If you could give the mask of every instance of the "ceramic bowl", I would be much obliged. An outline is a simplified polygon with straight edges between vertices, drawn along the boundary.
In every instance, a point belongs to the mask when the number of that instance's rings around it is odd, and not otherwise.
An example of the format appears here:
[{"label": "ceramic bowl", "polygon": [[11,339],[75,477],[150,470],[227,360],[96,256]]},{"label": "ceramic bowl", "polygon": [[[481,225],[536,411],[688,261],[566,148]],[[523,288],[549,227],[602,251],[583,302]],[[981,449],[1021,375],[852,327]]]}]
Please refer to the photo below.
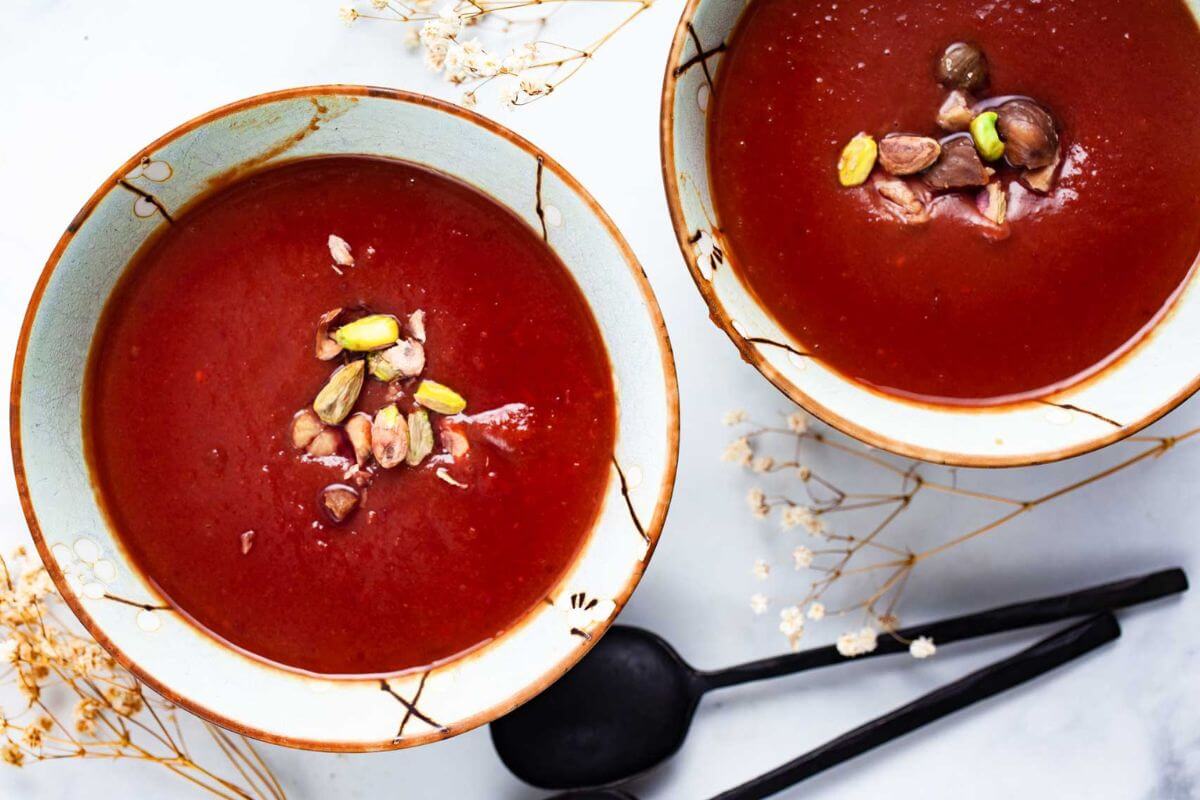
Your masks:
[{"label": "ceramic bowl", "polygon": [[[376,88],[331,86],[288,90],[244,100],[186,123],[139,152],[115,172],[68,225],[38,283],[21,332],[14,372],[11,418],[15,468],[20,496],[39,552],[67,602],[87,628],[120,662],[161,694],[196,714],[237,732],[278,744],[333,751],[367,751],[411,746],[439,740],[490,721],[525,701],[558,678],[596,642],[631,595],[657,542],[669,503],[677,461],[678,399],[671,349],[655,298],[632,252],[601,208],[568,173],[529,142],[473,113],[421,96]],[[318,678],[293,672],[238,654],[174,612],[131,563],[97,503],[85,461],[81,431],[81,377],[103,303],[139,246],[220,173],[306,156],[349,153],[394,157],[420,163],[474,185],[517,213],[553,248],[581,287],[602,332],[618,388],[618,437],[602,511],[574,564],[543,602],[500,638],[462,657],[430,669],[379,679]]]},{"label": "ceramic bowl", "polygon": [[730,267],[738,261],[721,234],[710,191],[707,157],[707,110],[715,82],[720,81],[722,54],[745,5],[744,0],[688,0],[674,37],[666,69],[661,109],[660,132],[664,181],[675,232],[692,275],[716,323],[724,330],[745,358],[792,400],[824,421],[870,445],[920,460],[966,466],[1018,466],[1052,461],[1087,452],[1126,437],[1165,415],[1200,387],[1200,298],[1195,269],[1168,314],[1136,347],[1097,374],[1058,393],[1033,401],[986,408],[955,408],[908,401],[867,388],[803,354],[805,349],[787,334]]}]

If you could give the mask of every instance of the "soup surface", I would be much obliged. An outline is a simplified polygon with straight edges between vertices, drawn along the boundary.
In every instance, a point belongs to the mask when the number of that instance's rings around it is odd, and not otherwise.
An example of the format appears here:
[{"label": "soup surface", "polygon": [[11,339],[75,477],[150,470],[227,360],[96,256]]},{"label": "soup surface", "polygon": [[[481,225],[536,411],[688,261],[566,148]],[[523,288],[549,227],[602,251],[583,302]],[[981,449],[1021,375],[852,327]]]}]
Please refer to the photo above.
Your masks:
[{"label": "soup surface", "polygon": [[[1042,395],[1081,379],[1128,350],[1166,309],[1195,262],[1200,246],[1200,32],[1182,0],[999,0],[831,0],[751,0],[722,58],[709,122],[710,174],[718,218],[737,272],[786,331],[807,351],[842,373],[886,392],[944,403],[988,404]],[[999,174],[1009,202],[1003,236],[979,223],[974,201],[958,196],[934,200],[927,223],[909,226],[877,212],[871,184],[850,188],[839,185],[839,152],[858,132],[942,135],[933,121],[948,91],[934,79],[934,65],[945,46],[961,40],[979,46],[990,64],[989,96],[1026,95],[1050,109],[1058,123],[1062,160],[1056,184],[1047,195],[1030,191],[1012,173]]]},{"label": "soup surface", "polygon": [[[383,673],[434,664],[496,637],[544,598],[572,562],[599,511],[610,474],[616,422],[614,387],[602,337],[583,296],[564,266],[529,226],[491,199],[465,184],[408,163],[363,157],[304,159],[248,175],[202,199],[142,250],[108,305],[92,355],[86,419],[93,473],[104,505],[131,556],[176,608],[228,643],[273,662],[326,675]],[[317,319],[335,307],[365,308],[399,317],[423,310],[426,360],[421,376],[451,387],[467,401],[466,411],[454,417],[433,415],[435,436],[450,422],[470,445],[466,453],[448,454],[444,438],[423,462],[360,475],[361,507],[337,526],[317,507],[322,488],[355,472],[353,456],[312,457],[295,449],[289,432],[294,413],[311,405],[337,363],[313,357]],[[416,409],[413,381],[388,384],[368,377],[356,407],[369,413],[394,400],[402,413]],[[355,265],[333,263],[330,233],[351,245]]]}]

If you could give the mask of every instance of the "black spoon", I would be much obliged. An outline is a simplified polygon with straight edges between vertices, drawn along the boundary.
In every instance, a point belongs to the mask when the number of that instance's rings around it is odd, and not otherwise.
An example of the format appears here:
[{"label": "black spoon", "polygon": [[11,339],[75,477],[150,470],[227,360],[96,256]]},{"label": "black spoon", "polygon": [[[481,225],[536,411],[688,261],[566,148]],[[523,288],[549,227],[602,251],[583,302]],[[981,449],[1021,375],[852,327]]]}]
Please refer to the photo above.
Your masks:
[{"label": "black spoon", "polygon": [[[983,668],[923,696],[911,703],[873,720],[779,767],[716,796],[711,800],[761,800],[834,766],[980,701],[987,699],[1053,670],[1119,637],[1120,629],[1115,618],[1109,611],[1069,627],[1006,659]],[[575,791],[555,796],[552,800],[638,800],[633,794],[612,788]]]},{"label": "black spoon", "polygon": [[[701,696],[709,690],[846,662],[833,646],[770,658],[710,673],[693,669],[660,637],[641,629],[616,625],[574,669],[535,699],[490,725],[493,742],[502,761],[518,778],[541,788],[561,789],[610,785],[642,773],[674,754],[682,744]],[[1020,603],[901,630],[897,634],[903,641],[929,635],[938,645],[1086,615],[1156,599],[1187,589],[1187,578],[1181,569],[1171,569],[1054,597]],[[908,647],[896,638],[880,637],[876,650],[864,658],[906,651]]]}]

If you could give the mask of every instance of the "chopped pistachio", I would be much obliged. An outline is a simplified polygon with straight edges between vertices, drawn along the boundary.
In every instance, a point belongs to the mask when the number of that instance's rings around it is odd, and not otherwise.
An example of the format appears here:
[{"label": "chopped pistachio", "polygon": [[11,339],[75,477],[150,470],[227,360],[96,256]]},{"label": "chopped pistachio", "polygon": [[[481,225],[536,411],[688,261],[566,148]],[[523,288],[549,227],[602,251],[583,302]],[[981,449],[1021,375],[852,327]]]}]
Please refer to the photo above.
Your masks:
[{"label": "chopped pistachio", "polygon": [[311,409],[306,408],[296,413],[292,419],[291,428],[291,435],[293,447],[297,449],[304,449],[322,432],[324,426],[317,414]]},{"label": "chopped pistachio", "polygon": [[328,424],[339,424],[349,413],[357,400],[363,384],[364,368],[364,360],[357,359],[338,368],[331,376],[314,401],[313,408],[322,421]]},{"label": "chopped pistachio", "polygon": [[963,132],[968,130],[970,124],[974,117],[974,113],[971,109],[971,101],[969,95],[959,89],[950,93],[938,111],[937,120],[938,126],[947,131],[954,132]]},{"label": "chopped pistachio", "polygon": [[384,350],[372,351],[368,356],[368,367],[371,375],[382,381],[387,382],[401,378],[416,377],[424,369],[425,359],[424,348],[418,341],[406,339]]},{"label": "chopped pistachio", "polygon": [[358,505],[360,497],[359,492],[352,487],[344,484],[330,484],[321,491],[320,504],[331,521],[335,523],[342,523],[352,514]]},{"label": "chopped pistachio", "polygon": [[343,351],[343,347],[335,341],[329,332],[330,325],[342,314],[343,308],[335,308],[322,315],[319,319],[316,331],[315,356],[321,360],[331,360]]},{"label": "chopped pistachio", "polygon": [[382,314],[372,314],[349,323],[337,329],[334,334],[335,341],[346,350],[357,351],[369,351],[385,348],[396,342],[399,336],[399,323],[394,316]]},{"label": "chopped pistachio", "polygon": [[327,242],[330,254],[335,263],[342,266],[348,266],[352,267],[356,264],[349,245],[345,240],[338,236],[331,234],[328,238]]},{"label": "chopped pistachio", "polygon": [[432,427],[429,421],[428,414],[421,408],[408,414],[407,420],[408,432],[408,452],[406,458],[406,463],[411,466],[418,466],[422,460],[432,452],[434,443]]},{"label": "chopped pistachio", "polygon": [[838,174],[841,185],[847,187],[859,186],[867,180],[874,166],[878,152],[878,148],[874,138],[865,133],[860,133],[850,140],[843,150],[838,163]]},{"label": "chopped pistachio", "polygon": [[995,181],[987,185],[985,195],[983,199],[983,215],[997,225],[1003,225],[1007,211],[1007,194],[1001,182]]},{"label": "chopped pistachio", "polygon": [[452,415],[462,412],[466,406],[465,399],[448,387],[430,380],[423,380],[414,395],[416,401],[426,408],[441,414]]},{"label": "chopped pistachio", "polygon": [[451,476],[447,469],[443,468],[438,468],[435,472],[436,476],[443,481],[456,487],[464,489],[468,488],[468,485],[457,480]]},{"label": "chopped pistachio", "polygon": [[470,450],[470,444],[467,438],[462,432],[448,428],[443,427],[440,432],[440,436],[442,447],[455,459],[462,457]]},{"label": "chopped pistachio", "polygon": [[977,115],[970,124],[970,132],[976,148],[982,157],[988,161],[996,161],[1004,155],[1005,149],[1005,144],[1000,138],[996,128],[998,114],[992,110]]},{"label": "chopped pistachio", "polygon": [[377,413],[371,428],[372,450],[376,460],[384,469],[394,468],[407,458],[409,451],[409,424],[393,404],[380,409]]},{"label": "chopped pistachio", "polygon": [[350,416],[344,424],[344,428],[354,450],[356,465],[361,468],[372,453],[372,421],[369,415],[361,411]]},{"label": "chopped pistachio", "polygon": [[422,343],[426,342],[425,313],[423,310],[419,309],[410,314],[408,322],[409,328],[413,338]]},{"label": "chopped pistachio", "polygon": [[340,430],[331,428],[325,428],[306,446],[306,453],[310,456],[319,458],[337,455],[341,449],[343,438]]}]

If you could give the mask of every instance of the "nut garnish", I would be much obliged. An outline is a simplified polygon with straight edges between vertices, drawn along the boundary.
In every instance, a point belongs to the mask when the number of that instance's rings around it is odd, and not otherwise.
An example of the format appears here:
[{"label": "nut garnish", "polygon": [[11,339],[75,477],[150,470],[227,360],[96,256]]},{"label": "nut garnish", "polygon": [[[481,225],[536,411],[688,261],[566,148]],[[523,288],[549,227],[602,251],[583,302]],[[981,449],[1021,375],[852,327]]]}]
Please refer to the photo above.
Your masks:
[{"label": "nut garnish", "polygon": [[328,238],[328,246],[331,256],[336,264],[343,266],[348,266],[352,267],[356,264],[349,245],[345,240],[338,236],[331,234]]},{"label": "nut garnish", "polygon": [[451,456],[456,459],[466,455],[470,448],[470,443],[466,436],[459,431],[448,428],[443,426],[440,432],[440,437],[443,448],[450,453]]},{"label": "nut garnish", "polygon": [[925,183],[935,189],[953,189],[987,185],[990,177],[982,162],[970,137],[959,135],[943,142],[941,157],[924,175]]},{"label": "nut garnish", "polygon": [[914,174],[923,170],[934,164],[941,152],[941,146],[937,141],[929,137],[903,134],[893,134],[885,137],[878,143],[878,158],[883,169],[895,176],[902,176]]},{"label": "nut garnish", "polygon": [[410,314],[408,322],[409,328],[413,338],[422,343],[426,342],[425,313],[423,310],[419,309]]},{"label": "nut garnish", "polygon": [[341,345],[337,343],[329,333],[329,329],[332,324],[342,313],[343,309],[337,307],[327,312],[320,317],[317,325],[315,351],[316,357],[321,360],[331,360],[341,353],[343,349]]},{"label": "nut garnish", "polygon": [[371,428],[372,451],[377,462],[386,470],[397,466],[409,456],[409,424],[394,404],[380,409],[377,413]]},{"label": "nut garnish", "polygon": [[405,339],[386,349],[372,352],[368,356],[368,367],[371,375],[382,381],[387,382],[400,378],[415,377],[423,371],[425,362],[424,348],[420,343],[412,339]]},{"label": "nut garnish", "polygon": [[844,147],[838,162],[838,174],[841,185],[847,187],[859,186],[867,180],[874,166],[878,152],[878,147],[873,137],[865,133],[859,133]]},{"label": "nut garnish", "polygon": [[434,445],[433,431],[427,414],[424,410],[418,409],[408,414],[407,418],[408,436],[408,451],[406,457],[406,463],[411,466],[418,466],[423,459],[431,453]]},{"label": "nut garnish", "polygon": [[414,399],[423,406],[440,414],[453,415],[462,412],[466,407],[466,400],[449,387],[431,380],[423,380],[414,395]]},{"label": "nut garnish", "polygon": [[306,453],[310,456],[317,458],[323,458],[338,455],[341,449],[343,438],[340,430],[332,428],[325,428],[306,446]]},{"label": "nut garnish", "polygon": [[1002,184],[998,180],[987,185],[983,201],[983,215],[997,225],[1004,225],[1007,211],[1007,194]]},{"label": "nut garnish", "polygon": [[364,360],[357,359],[338,368],[333,374],[314,400],[313,409],[322,421],[331,425],[339,424],[347,416],[357,400],[362,387],[364,376]]},{"label": "nut garnish", "polygon": [[1015,166],[1036,169],[1053,164],[1059,149],[1059,139],[1053,119],[1047,111],[1032,101],[1018,98],[999,106],[997,128],[1007,147],[1006,154],[1008,162]]},{"label": "nut garnish", "polygon": [[939,109],[936,122],[940,128],[951,132],[960,132],[967,131],[974,116],[969,95],[959,89],[950,93]]},{"label": "nut garnish", "polygon": [[996,161],[1004,155],[1005,149],[1005,144],[998,135],[996,126],[998,117],[997,113],[993,111],[988,111],[977,115],[970,125],[970,132],[976,148],[982,157],[988,161]]},{"label": "nut garnish", "polygon": [[468,485],[457,480],[450,475],[447,469],[443,468],[438,468],[435,472],[436,476],[443,481],[449,484],[462,489],[468,488]]},{"label": "nut garnish", "polygon": [[248,530],[240,534],[240,539],[241,551],[243,555],[248,554],[252,548],[254,539],[256,534],[254,530]]},{"label": "nut garnish", "polygon": [[382,314],[371,314],[340,327],[333,334],[335,342],[346,350],[357,351],[370,351],[385,348],[396,342],[399,337],[399,323],[394,316]]},{"label": "nut garnish", "polygon": [[291,428],[291,438],[293,446],[297,449],[304,449],[322,432],[324,426],[317,414],[311,409],[306,408],[296,413],[292,419]]},{"label": "nut garnish", "polygon": [[1022,176],[1026,185],[1033,190],[1044,194],[1049,192],[1053,188],[1055,176],[1061,159],[1060,153],[1056,152],[1052,163],[1034,170],[1026,169]]},{"label": "nut garnish", "polygon": [[903,221],[910,224],[917,224],[927,222],[930,218],[925,204],[907,182],[899,179],[878,180],[875,185],[876,190],[886,199],[899,206],[901,213],[897,215]]},{"label": "nut garnish", "polygon": [[344,484],[330,484],[321,491],[320,504],[329,519],[335,523],[342,523],[351,515],[358,505],[360,497],[359,492],[352,487]]},{"label": "nut garnish", "polygon": [[982,50],[975,46],[964,42],[958,42],[948,46],[939,58],[935,69],[937,80],[948,88],[972,91],[982,88],[988,81],[988,67],[986,58]]},{"label": "nut garnish", "polygon": [[372,453],[372,419],[367,413],[357,412],[349,417],[345,423],[344,428],[355,453],[355,462],[358,467],[362,467],[370,457]]}]

